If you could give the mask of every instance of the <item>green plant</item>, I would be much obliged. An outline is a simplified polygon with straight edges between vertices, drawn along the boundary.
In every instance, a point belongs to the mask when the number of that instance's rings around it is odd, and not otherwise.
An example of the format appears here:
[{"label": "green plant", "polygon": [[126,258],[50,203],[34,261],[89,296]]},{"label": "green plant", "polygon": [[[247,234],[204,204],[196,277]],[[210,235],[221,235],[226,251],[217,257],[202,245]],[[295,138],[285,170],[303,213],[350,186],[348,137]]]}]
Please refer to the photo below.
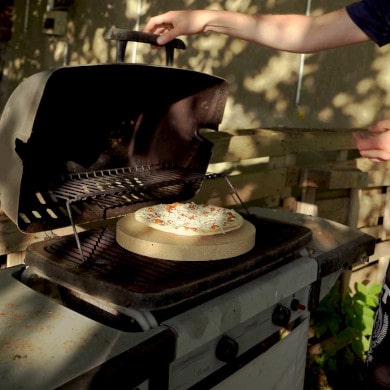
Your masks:
[{"label": "green plant", "polygon": [[311,326],[312,336],[309,341],[306,370],[306,390],[323,389],[340,389],[351,388],[358,389],[363,383],[364,363],[368,349],[374,321],[375,311],[378,304],[378,297],[382,287],[377,284],[366,285],[362,283],[355,283],[355,291],[344,295],[340,294],[340,285],[339,280],[327,295],[320,303],[318,308],[311,314]]}]

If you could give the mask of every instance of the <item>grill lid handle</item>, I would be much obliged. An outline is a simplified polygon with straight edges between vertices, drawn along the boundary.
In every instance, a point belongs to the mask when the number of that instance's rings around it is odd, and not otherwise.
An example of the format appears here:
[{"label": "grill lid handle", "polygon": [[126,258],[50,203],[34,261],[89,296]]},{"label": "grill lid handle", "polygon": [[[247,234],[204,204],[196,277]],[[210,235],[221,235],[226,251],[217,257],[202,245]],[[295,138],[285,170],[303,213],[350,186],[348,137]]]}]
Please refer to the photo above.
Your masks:
[{"label": "grill lid handle", "polygon": [[[113,27],[105,34],[104,38],[108,40],[117,40],[117,45],[116,62],[124,62],[125,52],[128,41],[131,41],[144,43],[148,43],[155,46],[162,46],[157,43],[157,39],[159,35],[147,33],[143,32],[124,29],[120,29]],[[174,53],[174,49],[187,49],[183,41],[177,38],[164,45],[166,54],[166,65],[171,66],[173,62]]]}]

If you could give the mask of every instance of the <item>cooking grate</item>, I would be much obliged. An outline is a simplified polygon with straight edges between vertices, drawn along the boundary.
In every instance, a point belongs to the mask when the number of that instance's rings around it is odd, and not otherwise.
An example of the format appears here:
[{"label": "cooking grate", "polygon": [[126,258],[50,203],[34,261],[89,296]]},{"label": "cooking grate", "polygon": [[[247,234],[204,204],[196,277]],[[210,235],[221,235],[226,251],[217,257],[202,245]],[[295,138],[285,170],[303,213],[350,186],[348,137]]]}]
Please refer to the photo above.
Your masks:
[{"label": "cooking grate", "polygon": [[48,191],[51,198],[58,199],[63,199],[70,203],[89,200],[98,201],[103,209],[152,200],[168,199],[182,197],[184,200],[188,196],[193,194],[200,186],[204,178],[216,177],[216,174],[206,174],[195,171],[161,165],[153,165],[155,166],[126,167],[74,174],[70,175],[58,185]]}]

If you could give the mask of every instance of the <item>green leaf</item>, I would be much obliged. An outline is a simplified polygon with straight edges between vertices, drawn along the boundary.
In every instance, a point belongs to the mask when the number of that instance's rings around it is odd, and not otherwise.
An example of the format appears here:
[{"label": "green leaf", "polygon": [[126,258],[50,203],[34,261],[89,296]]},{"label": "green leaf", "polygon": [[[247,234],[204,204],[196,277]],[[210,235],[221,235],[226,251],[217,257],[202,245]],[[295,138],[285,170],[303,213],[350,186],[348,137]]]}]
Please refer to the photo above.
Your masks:
[{"label": "green leaf", "polygon": [[325,298],[321,301],[317,310],[312,313],[311,318],[311,325],[314,330],[317,337],[316,342],[321,346],[319,355],[312,356],[311,361],[323,370],[328,375],[332,370],[332,375],[342,372],[348,366],[353,367],[358,360],[361,365],[366,356],[370,343],[376,310],[379,302],[378,297],[381,291],[382,286],[377,284],[372,284],[356,283],[354,291],[349,294],[344,295],[340,294],[339,281],[337,281]]},{"label": "green leaf", "polygon": [[368,288],[368,294],[371,295],[379,295],[382,289],[382,285],[378,284],[370,284]]}]

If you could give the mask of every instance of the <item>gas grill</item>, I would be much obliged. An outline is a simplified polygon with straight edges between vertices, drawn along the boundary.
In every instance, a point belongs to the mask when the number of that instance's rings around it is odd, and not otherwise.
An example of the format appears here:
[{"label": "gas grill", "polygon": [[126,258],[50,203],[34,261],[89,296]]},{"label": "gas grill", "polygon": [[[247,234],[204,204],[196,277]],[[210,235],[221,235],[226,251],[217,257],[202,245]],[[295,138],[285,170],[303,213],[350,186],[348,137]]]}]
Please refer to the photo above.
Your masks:
[{"label": "gas grill", "polygon": [[[365,260],[374,251],[375,241],[372,237],[330,221],[259,208],[247,209],[229,180],[229,172],[207,173],[213,145],[198,132],[202,128],[218,130],[227,97],[227,83],[223,79],[202,73],[165,66],[122,63],[127,40],[156,44],[156,36],[132,31],[111,29],[106,38],[117,40],[117,63],[68,67],[42,72],[32,76],[19,85],[8,101],[0,122],[1,204],[8,217],[26,234],[72,226],[73,234],[33,244],[27,249],[24,264],[0,271],[0,339],[3,347],[0,352],[0,379],[5,388],[36,389],[89,389],[123,385],[135,389],[235,389],[244,379],[246,388],[302,389],[310,311],[315,308],[343,270]],[[207,261],[174,261],[135,253],[120,246],[116,239],[116,221],[149,204],[190,201],[201,190],[202,182],[222,176],[237,200],[237,210],[257,231],[253,249],[237,256]],[[166,46],[167,65],[171,65],[174,49],[184,49],[184,44],[179,39]],[[286,338],[279,337],[282,330],[290,332]],[[156,91],[161,97],[154,102]]]}]

